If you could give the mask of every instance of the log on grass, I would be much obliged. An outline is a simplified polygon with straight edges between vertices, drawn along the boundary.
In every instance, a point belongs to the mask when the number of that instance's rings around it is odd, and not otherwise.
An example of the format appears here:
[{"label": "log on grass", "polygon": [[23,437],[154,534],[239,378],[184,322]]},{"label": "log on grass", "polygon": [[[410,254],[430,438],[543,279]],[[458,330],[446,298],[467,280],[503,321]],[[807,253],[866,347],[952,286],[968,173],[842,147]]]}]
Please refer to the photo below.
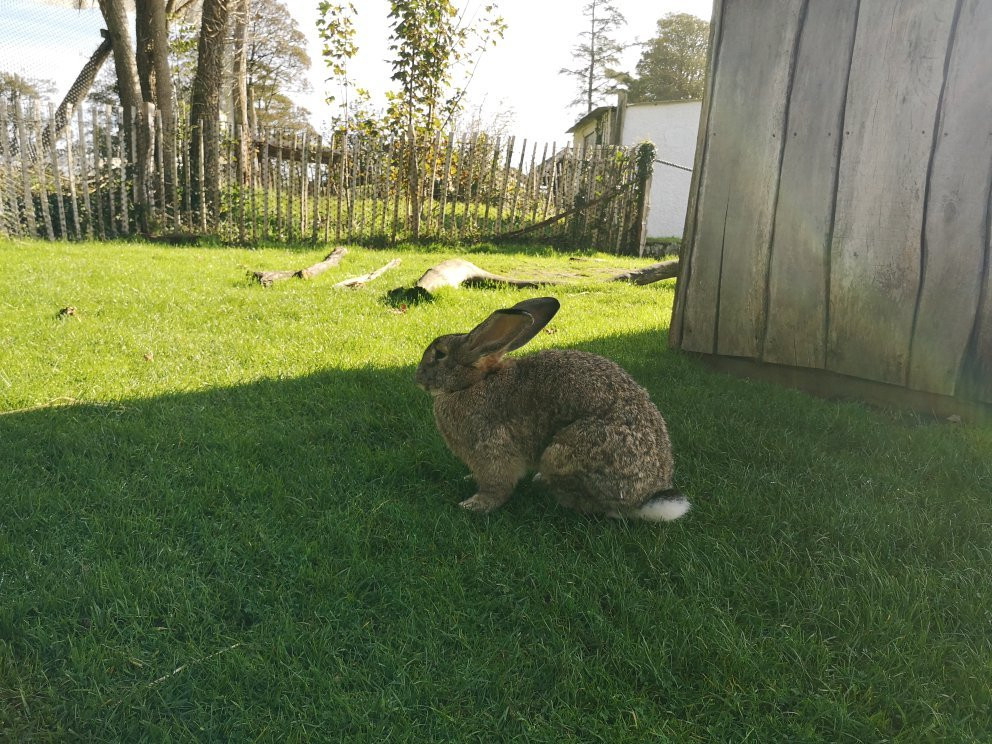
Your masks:
[{"label": "log on grass", "polygon": [[474,285],[489,283],[497,283],[519,288],[536,288],[542,286],[560,284],[559,281],[542,279],[526,280],[515,279],[491,273],[463,259],[456,258],[447,260],[429,269],[418,281],[414,286],[432,293],[445,286],[456,287],[463,284]]},{"label": "log on grass", "polygon": [[250,272],[251,276],[263,286],[268,287],[275,282],[292,278],[309,279],[316,277],[330,268],[337,266],[348,252],[347,248],[337,247],[320,262],[309,267],[294,271],[256,271]]},{"label": "log on grass", "polygon": [[374,271],[363,275],[346,279],[334,285],[333,288],[337,289],[348,288],[358,288],[372,281],[401,263],[401,259],[396,258],[385,265]]},{"label": "log on grass", "polygon": [[392,290],[387,294],[392,302],[416,302],[432,299],[435,292],[444,287],[457,287],[463,285],[475,286],[490,283],[502,284],[518,288],[537,288],[543,286],[562,284],[558,281],[546,279],[523,280],[511,278],[489,272],[463,259],[453,258],[444,261],[425,272],[412,288],[399,287]]},{"label": "log on grass", "polygon": [[643,268],[621,273],[613,277],[610,281],[623,281],[632,283],[636,285],[645,285],[662,280],[677,277],[679,269],[679,259],[666,260]]}]

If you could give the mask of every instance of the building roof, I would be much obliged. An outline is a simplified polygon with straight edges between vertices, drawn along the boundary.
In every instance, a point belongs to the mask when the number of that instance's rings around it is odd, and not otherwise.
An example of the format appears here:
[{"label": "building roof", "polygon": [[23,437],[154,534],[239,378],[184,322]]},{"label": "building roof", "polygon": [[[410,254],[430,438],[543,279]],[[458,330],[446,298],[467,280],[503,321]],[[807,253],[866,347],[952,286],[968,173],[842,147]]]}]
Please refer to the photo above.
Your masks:
[{"label": "building roof", "polygon": [[676,100],[656,101],[652,101],[632,102],[627,104],[627,108],[647,106],[664,106],[678,104],[701,103],[701,99],[674,99]]},{"label": "building roof", "polygon": [[596,120],[606,112],[611,112],[616,110],[616,106],[599,106],[588,113],[581,118],[570,128],[565,132],[571,134],[588,122]]}]

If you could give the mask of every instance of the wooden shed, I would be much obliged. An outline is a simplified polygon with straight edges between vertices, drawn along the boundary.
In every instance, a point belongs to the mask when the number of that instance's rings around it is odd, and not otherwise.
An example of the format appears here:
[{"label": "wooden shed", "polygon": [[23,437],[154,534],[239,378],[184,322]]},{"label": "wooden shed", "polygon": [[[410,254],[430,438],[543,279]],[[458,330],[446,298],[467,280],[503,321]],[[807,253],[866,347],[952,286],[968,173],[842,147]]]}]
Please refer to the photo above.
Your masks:
[{"label": "wooden shed", "polygon": [[673,347],[706,355],[723,367],[823,392],[905,404],[938,412],[992,412],[992,277],[990,273],[990,202],[992,190],[992,0],[715,0],[707,90],[703,107],[670,343]]}]

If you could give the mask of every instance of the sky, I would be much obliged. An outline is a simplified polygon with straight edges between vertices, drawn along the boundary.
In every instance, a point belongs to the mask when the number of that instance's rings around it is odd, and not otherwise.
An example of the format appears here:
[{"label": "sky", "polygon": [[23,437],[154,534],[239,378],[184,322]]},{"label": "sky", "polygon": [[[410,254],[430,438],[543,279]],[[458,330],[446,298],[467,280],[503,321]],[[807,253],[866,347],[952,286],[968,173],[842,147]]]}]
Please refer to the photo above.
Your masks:
[{"label": "sky", "polygon": [[[508,25],[504,38],[481,58],[466,95],[469,108],[482,107],[484,121],[499,112],[512,114],[509,132],[539,142],[565,141],[566,131],[585,110],[568,106],[576,93],[574,81],[558,73],[559,69],[572,63],[571,51],[585,25],[581,10],[587,0],[454,0],[459,7],[469,4],[469,13],[479,13],[483,5],[494,2]],[[0,0],[0,71],[18,67],[30,76],[54,79],[61,95],[100,41],[101,18],[98,10],[74,11],[50,7],[40,0]],[[358,9],[357,28],[359,54],[351,64],[352,76],[359,86],[367,88],[379,102],[389,88],[387,0],[353,0]],[[624,43],[649,40],[654,34],[656,21],[669,12],[687,12],[709,20],[713,0],[614,0],[628,22],[617,39]],[[307,37],[314,66],[310,74],[314,92],[297,97],[310,111],[317,126],[334,114],[323,102],[328,91],[320,57],[320,44],[315,28],[317,0],[283,0]],[[632,46],[620,67],[632,73],[640,52]]]}]

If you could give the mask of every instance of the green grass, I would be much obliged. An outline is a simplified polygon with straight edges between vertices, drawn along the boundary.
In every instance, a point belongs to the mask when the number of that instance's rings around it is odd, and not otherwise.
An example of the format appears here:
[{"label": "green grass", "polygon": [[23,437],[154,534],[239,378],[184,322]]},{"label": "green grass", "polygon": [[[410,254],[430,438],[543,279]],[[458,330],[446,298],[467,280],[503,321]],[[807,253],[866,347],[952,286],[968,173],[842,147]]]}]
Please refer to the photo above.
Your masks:
[{"label": "green grass", "polygon": [[[265,290],[244,281],[244,268],[298,268],[323,251],[0,243],[0,685],[0,740],[62,741],[433,740],[760,742],[989,741],[992,704],[992,428],[931,422],[919,417],[812,399],[795,392],[705,372],[693,361],[666,348],[673,282],[640,288],[587,282],[555,291],[563,310],[532,347],[578,347],[613,357],[648,388],[670,424],[681,486],[696,504],[689,516],[671,525],[624,524],[572,515],[530,483],[503,510],[482,519],[455,506],[473,490],[435,432],[428,398],[411,383],[422,348],[438,333],[465,330],[492,310],[540,292],[453,290],[402,313],[383,300],[389,288],[410,282],[448,253],[410,247],[380,252],[355,249],[338,268],[310,282],[288,281]],[[472,256],[489,271],[552,272],[638,262],[573,260],[549,253],[505,251]],[[332,283],[381,265],[398,254],[403,266],[360,291],[333,291]],[[76,317],[55,317],[68,304],[77,307]]]}]

